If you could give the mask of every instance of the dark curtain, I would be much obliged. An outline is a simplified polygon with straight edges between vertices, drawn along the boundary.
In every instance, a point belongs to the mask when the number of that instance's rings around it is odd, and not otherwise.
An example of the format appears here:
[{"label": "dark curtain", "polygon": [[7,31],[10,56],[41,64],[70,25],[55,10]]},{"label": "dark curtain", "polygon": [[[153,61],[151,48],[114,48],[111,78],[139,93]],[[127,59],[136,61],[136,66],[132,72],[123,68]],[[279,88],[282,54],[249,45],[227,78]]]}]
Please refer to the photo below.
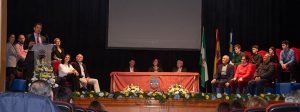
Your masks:
[{"label": "dark curtain", "polygon": [[[177,58],[183,59],[189,71],[198,72],[199,68],[198,62],[199,60],[199,51],[173,50],[145,50],[107,49],[106,45],[108,17],[108,0],[8,0],[8,33],[23,34],[30,34],[33,30],[33,24],[37,22],[43,23],[43,34],[48,37],[51,44],[55,37],[60,37],[62,41],[62,45],[66,52],[71,54],[73,61],[77,53],[82,53],[84,56],[84,61],[93,77],[97,77],[101,86],[101,90],[109,91],[110,79],[109,73],[113,71],[119,71],[126,67],[130,58],[136,59],[137,67],[145,71],[151,66],[153,58],[159,58],[165,71],[170,71],[175,66]],[[294,46],[299,47],[294,40],[298,34],[297,29],[292,29],[291,26],[299,26],[299,17],[295,19],[294,15],[298,12],[296,8],[300,5],[299,1],[295,0],[203,0],[203,13],[202,22],[205,29],[207,48],[208,66],[210,77],[212,76],[214,55],[215,43],[215,29],[218,28],[220,32],[221,55],[228,54],[229,42],[229,32],[233,32],[236,42],[242,45],[242,50],[246,50],[250,51],[251,45],[256,44],[260,45],[262,49],[266,49],[272,45],[279,48],[281,40],[286,39],[290,40]]]}]

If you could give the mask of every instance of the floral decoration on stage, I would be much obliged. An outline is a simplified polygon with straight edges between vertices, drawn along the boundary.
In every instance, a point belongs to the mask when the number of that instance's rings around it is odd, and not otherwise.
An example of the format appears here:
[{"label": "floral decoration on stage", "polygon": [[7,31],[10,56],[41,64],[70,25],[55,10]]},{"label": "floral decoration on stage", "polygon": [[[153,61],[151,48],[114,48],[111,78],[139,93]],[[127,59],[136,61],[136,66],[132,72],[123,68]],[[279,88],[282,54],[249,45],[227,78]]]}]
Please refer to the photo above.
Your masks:
[{"label": "floral decoration on stage", "polygon": [[173,84],[175,85],[170,86],[168,90],[168,96],[175,99],[185,98],[188,99],[190,98],[190,92],[189,94],[188,90],[186,90],[183,86],[178,84]]},{"label": "floral decoration on stage", "polygon": [[142,89],[138,86],[136,86],[132,84],[129,85],[123,89],[124,90],[120,92],[126,97],[138,97],[144,93]]},{"label": "floral decoration on stage", "polygon": [[37,64],[35,67],[34,71],[34,75],[32,79],[31,80],[32,82],[38,80],[42,80],[47,81],[50,85],[51,83],[51,87],[54,88],[58,87],[58,84],[56,84],[56,79],[55,81],[56,76],[54,74],[53,69],[51,65],[52,64]]}]

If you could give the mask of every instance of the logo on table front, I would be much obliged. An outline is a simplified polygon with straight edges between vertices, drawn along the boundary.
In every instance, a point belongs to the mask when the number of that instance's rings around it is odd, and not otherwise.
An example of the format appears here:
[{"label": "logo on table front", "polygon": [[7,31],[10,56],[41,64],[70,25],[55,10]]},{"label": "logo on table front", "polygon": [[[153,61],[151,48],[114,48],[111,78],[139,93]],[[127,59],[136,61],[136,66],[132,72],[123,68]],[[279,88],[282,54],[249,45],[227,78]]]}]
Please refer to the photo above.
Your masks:
[{"label": "logo on table front", "polygon": [[159,82],[158,77],[152,76],[150,80],[150,88],[154,91],[156,91],[157,90],[159,86]]}]

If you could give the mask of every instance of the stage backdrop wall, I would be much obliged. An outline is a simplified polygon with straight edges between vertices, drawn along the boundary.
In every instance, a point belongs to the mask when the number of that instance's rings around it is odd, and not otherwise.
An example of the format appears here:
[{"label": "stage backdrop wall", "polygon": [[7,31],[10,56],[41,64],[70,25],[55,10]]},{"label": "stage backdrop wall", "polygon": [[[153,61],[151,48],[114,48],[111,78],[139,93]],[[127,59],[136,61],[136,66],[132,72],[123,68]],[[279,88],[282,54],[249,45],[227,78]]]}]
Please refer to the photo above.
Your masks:
[{"label": "stage backdrop wall", "polygon": [[[22,33],[27,34],[32,32],[32,27],[35,22],[41,22],[44,24],[43,29],[43,34],[49,38],[51,43],[54,37],[60,37],[62,40],[62,45],[68,53],[72,54],[73,61],[76,53],[82,53],[85,57],[85,62],[89,70],[93,77],[98,77],[102,91],[103,90],[109,91],[110,78],[109,73],[112,71],[117,71],[127,66],[129,58],[136,58],[137,66],[142,70],[146,70],[151,65],[153,57],[159,58],[165,71],[170,71],[173,66],[175,66],[175,61],[179,58],[183,59],[189,71],[199,71],[198,61],[199,51],[173,50],[141,50],[119,49],[106,49],[108,29],[108,0],[19,0],[8,0],[8,33],[14,33],[18,34]],[[293,17],[297,12],[296,8],[300,3],[296,0],[208,0],[202,0],[202,24],[205,28],[207,51],[209,74],[212,74],[212,72],[215,44],[215,29],[219,28],[220,33],[221,55],[227,54],[228,48],[229,33],[233,32],[236,42],[242,45],[244,50],[250,51],[252,44],[259,44],[262,49],[267,49],[271,44],[280,48],[280,41],[284,39],[288,39],[292,41],[292,46],[300,47],[292,38],[294,38],[300,34],[296,29],[292,29],[291,26],[299,26],[300,17]]]}]

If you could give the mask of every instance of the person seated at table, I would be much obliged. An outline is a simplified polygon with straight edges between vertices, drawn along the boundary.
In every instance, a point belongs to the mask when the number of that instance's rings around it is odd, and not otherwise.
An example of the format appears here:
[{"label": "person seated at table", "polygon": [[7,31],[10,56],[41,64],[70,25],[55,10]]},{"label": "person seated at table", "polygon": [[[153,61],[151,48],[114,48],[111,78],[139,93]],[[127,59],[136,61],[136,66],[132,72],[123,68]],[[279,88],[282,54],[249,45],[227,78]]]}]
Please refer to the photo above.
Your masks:
[{"label": "person seated at table", "polygon": [[61,40],[59,38],[55,38],[54,41],[54,47],[52,53],[52,60],[56,60],[61,61],[65,54],[64,50],[65,49],[61,48]]},{"label": "person seated at table", "polygon": [[153,62],[153,66],[148,69],[148,72],[163,72],[163,70],[160,66],[159,61],[158,59],[154,59]]},{"label": "person seated at table", "polygon": [[212,89],[215,93],[216,89],[216,87],[217,85],[220,89],[222,94],[224,91],[225,86],[227,88],[228,88],[230,84],[229,82],[231,78],[232,80],[234,73],[234,66],[230,64],[229,65],[229,60],[230,60],[228,55],[224,55],[222,58],[222,63],[218,65],[218,67],[214,78],[211,82],[212,86]]},{"label": "person seated at table", "polygon": [[258,45],[253,45],[252,48],[252,54],[250,59],[253,65],[254,63],[256,66],[256,68],[259,66],[262,61],[262,58],[260,54],[258,53],[259,47]]},{"label": "person seated at table", "polygon": [[175,66],[172,71],[175,72],[187,72],[187,69],[184,67],[183,66],[184,62],[182,61],[184,60],[178,59],[176,64],[176,68]]},{"label": "person seated at table", "polygon": [[125,68],[124,72],[138,72],[138,70],[135,66],[135,60],[134,59],[130,59],[129,64],[129,66]]},{"label": "person seated at table", "polygon": [[240,64],[241,62],[241,58],[244,54],[245,53],[241,52],[241,45],[237,44],[235,45],[234,46],[234,53],[231,60],[231,64],[234,64],[236,66]]},{"label": "person seated at table", "polygon": [[79,74],[73,67],[70,63],[70,55],[68,54],[66,54],[64,58],[61,62],[61,64],[59,64],[59,66],[58,70],[59,76],[61,79],[60,85],[63,85],[63,82],[66,81],[71,82],[73,84],[72,91],[79,91],[80,87],[80,84],[79,77],[77,77]]},{"label": "person seated at table", "polygon": [[78,75],[80,79],[79,79],[81,84],[83,88],[86,88],[87,84],[89,84],[93,85],[94,89],[96,93],[100,92],[100,88],[99,85],[98,80],[94,78],[90,78],[90,77],[85,64],[83,62],[83,56],[82,54],[78,54],[76,57],[76,63],[75,61],[72,65],[77,72],[78,70],[79,75]]},{"label": "person seated at table", "polygon": [[274,73],[274,65],[271,61],[270,63],[270,56],[268,53],[264,55],[263,59],[263,63],[260,64],[258,68],[257,68],[255,73],[254,76],[254,80],[251,80],[248,84],[248,89],[251,95],[253,95],[255,94],[255,90],[257,90],[257,93],[258,95],[263,92],[263,88],[264,84],[268,82],[272,82],[272,80],[273,76],[272,76]]},{"label": "person seated at table", "polygon": [[239,91],[239,93],[242,93],[243,91],[243,87],[244,87],[248,84],[248,80],[249,82],[253,77],[251,73],[252,71],[252,66],[249,62],[249,57],[245,55],[244,54],[241,58],[241,64],[239,65],[238,66],[235,72],[234,78],[230,80],[231,89],[232,93],[236,93],[236,87],[238,87]]},{"label": "person seated at table", "polygon": [[270,52],[268,52],[270,55],[270,62],[277,63],[279,63],[278,58],[278,56],[276,54],[275,47],[271,46],[268,51]]}]

